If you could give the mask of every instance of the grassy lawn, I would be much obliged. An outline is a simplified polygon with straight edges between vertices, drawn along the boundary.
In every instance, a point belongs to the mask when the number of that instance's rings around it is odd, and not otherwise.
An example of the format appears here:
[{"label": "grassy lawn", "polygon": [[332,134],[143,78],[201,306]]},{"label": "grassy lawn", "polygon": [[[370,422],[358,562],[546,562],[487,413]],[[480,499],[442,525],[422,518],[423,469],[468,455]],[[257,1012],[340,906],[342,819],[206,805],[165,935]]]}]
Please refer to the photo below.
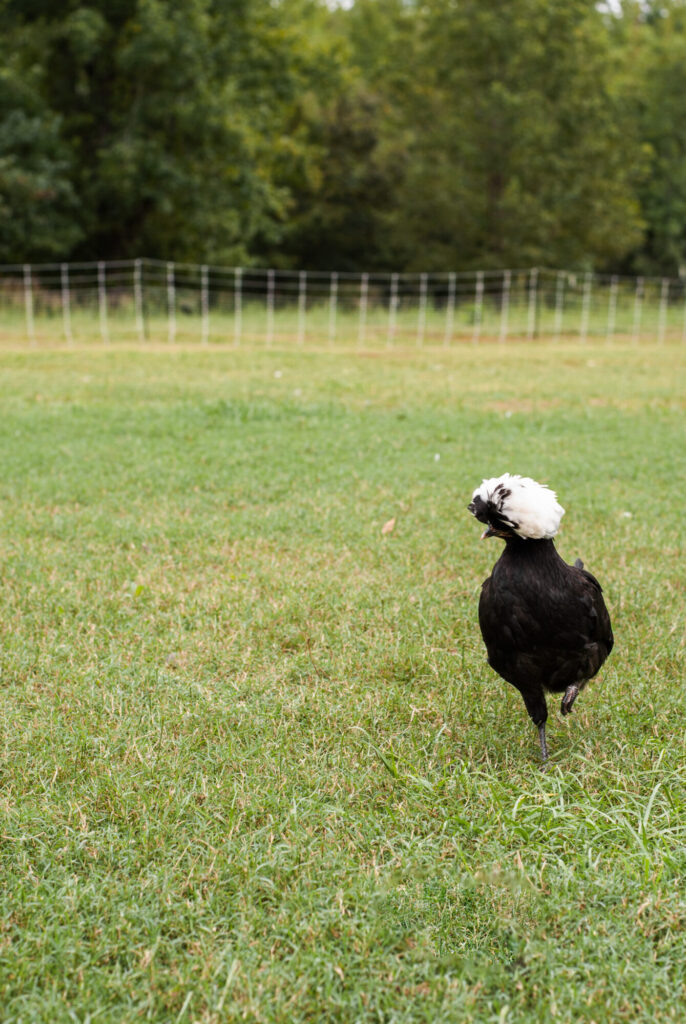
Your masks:
[{"label": "grassy lawn", "polygon": [[[183,347],[6,350],[0,354],[2,485],[0,489],[0,626],[1,806],[0,987],[4,1021],[344,1022],[682,1021],[686,1016],[686,690],[683,677],[686,346],[516,345],[372,353]],[[602,582],[615,627],[616,650],[566,721],[552,702],[548,733],[552,767],[541,773],[537,737],[519,696],[487,667],[476,618],[479,587],[499,553],[499,541],[483,542],[465,507],[480,479],[507,471],[528,474],[554,487],[567,512],[557,546],[569,561],[580,555]]]}]

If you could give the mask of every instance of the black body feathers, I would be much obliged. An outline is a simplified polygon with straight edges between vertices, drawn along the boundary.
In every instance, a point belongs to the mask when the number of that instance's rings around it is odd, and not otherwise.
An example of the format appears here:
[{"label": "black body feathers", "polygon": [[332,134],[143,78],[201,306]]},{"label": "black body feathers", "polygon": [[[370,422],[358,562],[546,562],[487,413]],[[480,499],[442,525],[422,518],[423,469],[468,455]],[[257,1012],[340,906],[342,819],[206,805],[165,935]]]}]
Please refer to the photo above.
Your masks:
[{"label": "black body feathers", "polygon": [[569,711],[578,692],[599,670],[612,649],[613,635],[600,584],[579,560],[571,567],[560,557],[551,539],[535,540],[509,536],[502,554],[482,588],[479,606],[479,621],[490,664],[502,677],[520,691],[530,716],[536,725],[543,726],[547,718],[545,691],[566,693],[562,708],[564,714]]}]

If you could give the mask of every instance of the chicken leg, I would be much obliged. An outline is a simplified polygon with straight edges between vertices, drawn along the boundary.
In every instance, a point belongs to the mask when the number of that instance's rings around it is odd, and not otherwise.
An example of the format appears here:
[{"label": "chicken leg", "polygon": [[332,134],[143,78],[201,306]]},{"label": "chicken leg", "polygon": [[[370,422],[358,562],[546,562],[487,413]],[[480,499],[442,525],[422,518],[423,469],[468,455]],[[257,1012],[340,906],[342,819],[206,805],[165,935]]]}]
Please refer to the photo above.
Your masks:
[{"label": "chicken leg", "polygon": [[578,684],[571,684],[566,688],[561,705],[561,712],[563,716],[571,713],[574,702],[580,691]]},{"label": "chicken leg", "polygon": [[548,752],[545,733],[545,723],[538,725],[539,738],[541,749],[542,759],[544,766],[548,759]]}]

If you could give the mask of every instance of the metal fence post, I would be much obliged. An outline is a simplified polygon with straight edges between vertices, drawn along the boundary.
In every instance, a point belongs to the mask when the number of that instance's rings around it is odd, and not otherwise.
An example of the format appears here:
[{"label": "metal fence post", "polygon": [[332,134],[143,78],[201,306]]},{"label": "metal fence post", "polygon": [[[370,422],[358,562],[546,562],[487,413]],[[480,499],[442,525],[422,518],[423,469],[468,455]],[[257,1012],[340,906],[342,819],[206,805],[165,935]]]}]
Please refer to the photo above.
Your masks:
[{"label": "metal fence post", "polygon": [[34,320],[33,290],[32,279],[32,272],[30,264],[24,264],[23,269],[24,295],[26,331],[28,339],[32,345],[36,344]]},{"label": "metal fence post", "polygon": [[426,319],[427,289],[428,275],[425,273],[420,274],[418,315],[416,340],[419,347],[423,345],[425,334]]},{"label": "metal fence post", "polygon": [[200,298],[201,310],[201,340],[203,344],[207,344],[209,340],[209,299],[208,276],[208,266],[204,264],[201,268],[201,294]]},{"label": "metal fence post", "polygon": [[73,338],[71,325],[70,306],[69,265],[66,263],[61,263],[61,296],[63,319],[63,326],[65,338],[69,344],[73,344]]},{"label": "metal fence post", "polygon": [[530,272],[529,289],[529,297],[527,323],[527,340],[532,341],[536,332],[537,295],[538,268],[532,268]]},{"label": "metal fence post", "polygon": [[166,275],[167,293],[168,317],[168,342],[174,344],[176,337],[176,298],[175,275],[174,262],[168,262]]},{"label": "metal fence post", "polygon": [[484,281],[484,275],[483,271],[478,271],[476,277],[475,299],[474,318],[472,337],[472,343],[478,343],[481,333],[483,305]]},{"label": "metal fence post", "polygon": [[658,319],[658,340],[659,344],[663,344],[665,339],[666,319],[669,285],[669,279],[663,278],[661,284],[660,301]]},{"label": "metal fence post", "polygon": [[104,261],[99,261],[97,267],[99,317],[101,338],[104,344],[109,344],[109,339],[107,297],[106,268]]},{"label": "metal fence post", "polygon": [[303,345],[305,338],[306,299],[307,275],[307,271],[300,271],[299,276],[298,303],[298,323],[297,336],[298,344]]},{"label": "metal fence post", "polygon": [[455,297],[456,299],[456,272],[450,272],[448,278],[448,296],[447,300],[444,337],[444,345],[449,345],[452,340],[454,329]]},{"label": "metal fence post", "polygon": [[269,347],[272,344],[274,332],[274,302],[275,280],[275,273],[273,269],[267,270],[267,333],[266,342]]},{"label": "metal fence post", "polygon": [[389,303],[389,310],[387,336],[387,347],[392,346],[394,339],[396,324],[396,320],[398,300],[398,281],[399,277],[398,273],[393,273],[391,277]]},{"label": "metal fence post", "polygon": [[134,303],[136,326],[139,339],[141,342],[145,342],[145,333],[142,276],[142,260],[138,258],[134,263]]},{"label": "metal fence post", "polygon": [[234,269],[234,346],[238,346],[241,342],[242,328],[242,268],[238,267]]},{"label": "metal fence post", "polygon": [[553,333],[554,341],[558,342],[561,334],[563,317],[564,301],[564,295],[565,273],[558,270],[556,282],[556,288],[555,311]]},{"label": "metal fence post", "polygon": [[584,286],[580,327],[580,336],[582,343],[586,343],[588,334],[590,315],[591,289],[592,281],[592,272],[587,272],[585,276]]},{"label": "metal fence post", "polygon": [[501,299],[501,314],[500,319],[499,342],[504,343],[508,335],[509,307],[510,299],[511,277],[511,270],[504,271]]},{"label": "metal fence post", "polygon": [[332,272],[330,280],[329,307],[329,317],[328,330],[329,344],[333,345],[336,339],[337,311],[338,273]]},{"label": "metal fence post", "polygon": [[637,344],[639,340],[641,325],[642,302],[643,294],[643,278],[639,276],[636,280],[636,288],[634,302],[633,329],[632,334],[632,343]]},{"label": "metal fence post", "polygon": [[608,303],[608,313],[606,335],[606,341],[610,343],[614,335],[616,319],[617,295],[618,279],[616,275],[611,278],[611,281]]},{"label": "metal fence post", "polygon": [[362,347],[365,342],[369,284],[369,277],[368,273],[363,273],[360,282],[359,310],[358,331],[358,346]]}]

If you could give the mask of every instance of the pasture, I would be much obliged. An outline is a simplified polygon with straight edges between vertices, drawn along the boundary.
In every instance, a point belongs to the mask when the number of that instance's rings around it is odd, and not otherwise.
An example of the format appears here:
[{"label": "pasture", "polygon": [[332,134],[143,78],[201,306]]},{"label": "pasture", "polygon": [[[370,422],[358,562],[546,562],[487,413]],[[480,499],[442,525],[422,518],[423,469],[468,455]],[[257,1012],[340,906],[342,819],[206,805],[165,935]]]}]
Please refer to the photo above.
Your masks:
[{"label": "pasture", "polygon": [[[5,348],[0,356],[3,468],[0,495],[0,622],[1,810],[0,983],[5,1021],[389,1022],[682,1021],[686,1012],[686,753],[684,672],[684,345],[514,344],[373,351],[175,345]],[[557,545],[567,561],[580,556],[603,583],[615,630],[616,650],[565,721],[551,701],[549,771],[540,770],[537,736],[518,695],[487,668],[476,617],[479,588],[500,551],[499,541],[484,542],[465,506],[481,478],[516,471],[551,484],[567,511]]]}]

